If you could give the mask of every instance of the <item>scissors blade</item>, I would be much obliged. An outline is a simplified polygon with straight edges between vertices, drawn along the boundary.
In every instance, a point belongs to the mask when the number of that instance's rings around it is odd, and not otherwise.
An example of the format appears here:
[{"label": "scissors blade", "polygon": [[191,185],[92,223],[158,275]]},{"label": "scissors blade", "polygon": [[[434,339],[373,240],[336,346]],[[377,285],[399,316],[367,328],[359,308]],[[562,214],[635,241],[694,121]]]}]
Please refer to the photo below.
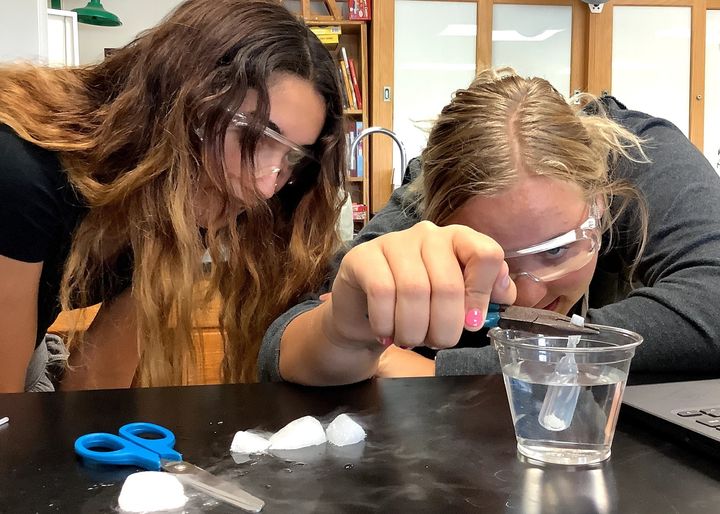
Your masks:
[{"label": "scissors blade", "polygon": [[265,502],[232,483],[221,479],[197,466],[184,461],[174,461],[162,460],[162,468],[166,471],[173,474],[182,482],[217,499],[251,512],[260,512],[264,506]]},{"label": "scissors blade", "polygon": [[507,329],[513,329],[550,336],[586,335],[597,334],[598,330],[589,326],[581,326],[573,324],[570,317],[555,312],[526,307],[510,306],[501,306],[499,314],[499,321],[498,326]]}]

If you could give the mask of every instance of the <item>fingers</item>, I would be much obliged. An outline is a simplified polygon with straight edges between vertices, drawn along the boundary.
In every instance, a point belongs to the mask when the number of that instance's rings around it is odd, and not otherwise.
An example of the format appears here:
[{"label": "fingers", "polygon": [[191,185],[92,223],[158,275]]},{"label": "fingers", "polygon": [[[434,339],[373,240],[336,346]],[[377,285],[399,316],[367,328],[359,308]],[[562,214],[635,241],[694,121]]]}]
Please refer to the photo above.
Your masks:
[{"label": "fingers", "polygon": [[[438,227],[429,222],[422,222],[407,230],[389,234],[356,247],[346,255],[333,288],[333,313],[337,324],[353,328],[339,331],[354,338],[367,341],[377,338],[386,343],[392,337],[396,345],[410,347],[422,345],[443,349],[456,344],[464,328],[478,331],[482,326],[490,302],[512,304],[517,292],[509,276],[502,249],[495,241],[467,227],[458,226]],[[360,318],[365,322],[365,331],[356,328],[361,325]]]},{"label": "fingers", "polygon": [[422,258],[431,281],[430,316],[427,334],[424,345],[434,348],[447,348],[456,344],[462,334],[465,312],[465,290],[463,273],[456,256],[448,246],[447,251],[438,251],[437,244],[425,244],[422,249]]},{"label": "fingers", "polygon": [[371,332],[368,336],[378,338],[392,338],[395,328],[396,285],[394,276],[387,259],[378,245],[370,244],[357,246],[343,259],[343,265],[333,286],[334,317],[341,317],[341,322],[348,326],[346,330],[351,337],[362,336],[362,325],[368,322]]},{"label": "fingers", "polygon": [[394,280],[396,297],[394,321],[394,330],[392,334],[395,344],[405,347],[413,347],[423,344],[426,338],[430,316],[431,291],[434,291],[435,284],[431,284],[426,265],[422,258],[422,248],[423,240],[419,238],[388,238],[382,242],[381,247],[390,269]]},{"label": "fingers", "polygon": [[476,331],[481,329],[487,315],[489,303],[511,304],[515,301],[516,293],[515,285],[509,276],[508,266],[504,261],[504,253],[501,247],[493,240],[466,227],[458,227],[452,238],[454,251],[464,271],[465,297],[465,308],[464,325],[467,330]]}]

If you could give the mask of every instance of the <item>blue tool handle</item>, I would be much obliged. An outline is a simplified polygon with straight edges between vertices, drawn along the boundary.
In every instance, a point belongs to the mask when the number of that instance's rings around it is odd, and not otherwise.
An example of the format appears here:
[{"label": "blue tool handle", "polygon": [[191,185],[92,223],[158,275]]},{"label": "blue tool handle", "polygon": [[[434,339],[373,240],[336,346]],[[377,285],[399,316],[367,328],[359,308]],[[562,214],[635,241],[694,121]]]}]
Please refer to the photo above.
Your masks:
[{"label": "blue tool handle", "polygon": [[488,307],[488,312],[486,318],[484,322],[483,327],[488,328],[492,328],[497,327],[500,319],[500,311],[501,305],[494,303],[490,303]]},{"label": "blue tool handle", "polygon": [[[101,464],[120,465],[134,465],[149,470],[159,471],[161,464],[159,455],[114,434],[102,433],[90,433],[77,438],[74,445],[75,452],[85,460]],[[100,449],[105,451],[98,451]]]},{"label": "blue tool handle", "polygon": [[[156,453],[163,459],[181,461],[183,456],[174,449],[176,439],[174,433],[166,428],[156,424],[143,422],[137,422],[124,425],[118,430],[120,435],[137,445],[141,447]],[[152,438],[147,438],[142,436],[152,436]]]}]

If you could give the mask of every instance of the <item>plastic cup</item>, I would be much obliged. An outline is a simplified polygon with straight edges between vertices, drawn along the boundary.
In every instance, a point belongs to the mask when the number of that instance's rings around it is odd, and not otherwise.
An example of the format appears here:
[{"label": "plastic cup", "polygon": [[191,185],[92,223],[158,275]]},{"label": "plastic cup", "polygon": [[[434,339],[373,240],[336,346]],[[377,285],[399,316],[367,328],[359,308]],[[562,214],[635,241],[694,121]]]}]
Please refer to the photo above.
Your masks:
[{"label": "plastic cup", "polygon": [[549,337],[520,331],[495,328],[488,333],[499,356],[516,436],[518,451],[530,459],[553,464],[579,465],[598,463],[610,457],[611,446],[631,360],[637,347],[642,341],[642,336],[630,331],[599,325],[585,325],[599,330],[599,334],[564,337]]}]

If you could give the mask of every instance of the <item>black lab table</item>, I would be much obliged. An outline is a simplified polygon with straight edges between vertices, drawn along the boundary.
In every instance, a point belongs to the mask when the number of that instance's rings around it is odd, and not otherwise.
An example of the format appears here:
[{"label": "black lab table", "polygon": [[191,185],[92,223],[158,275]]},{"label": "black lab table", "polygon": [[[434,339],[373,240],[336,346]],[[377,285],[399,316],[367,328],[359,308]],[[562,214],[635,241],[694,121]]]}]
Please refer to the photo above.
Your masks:
[{"label": "black lab table", "polygon": [[[177,436],[177,447],[188,461],[241,485],[267,502],[265,513],[425,512],[446,514],[463,512],[546,513],[703,513],[720,511],[720,470],[712,459],[668,442],[642,427],[625,422],[618,427],[610,461],[591,470],[536,466],[519,460],[507,401],[501,377],[447,377],[443,378],[382,380],[335,388],[309,388],[283,384],[263,384],[97,391],[93,392],[0,395],[0,416],[10,416],[10,424],[0,428],[0,512],[19,513],[47,512],[84,513],[118,512],[117,498],[124,479],[134,468],[95,468],[84,465],[73,454],[73,442],[77,436],[94,431],[114,431],[129,421],[149,421],[169,427]],[[340,412],[349,413],[367,429],[367,442],[341,448],[326,445],[282,454],[255,457],[245,462],[228,452],[235,431],[249,429],[276,431],[295,418],[311,414],[327,424]],[[186,512],[232,512],[229,508],[190,490]]]}]

